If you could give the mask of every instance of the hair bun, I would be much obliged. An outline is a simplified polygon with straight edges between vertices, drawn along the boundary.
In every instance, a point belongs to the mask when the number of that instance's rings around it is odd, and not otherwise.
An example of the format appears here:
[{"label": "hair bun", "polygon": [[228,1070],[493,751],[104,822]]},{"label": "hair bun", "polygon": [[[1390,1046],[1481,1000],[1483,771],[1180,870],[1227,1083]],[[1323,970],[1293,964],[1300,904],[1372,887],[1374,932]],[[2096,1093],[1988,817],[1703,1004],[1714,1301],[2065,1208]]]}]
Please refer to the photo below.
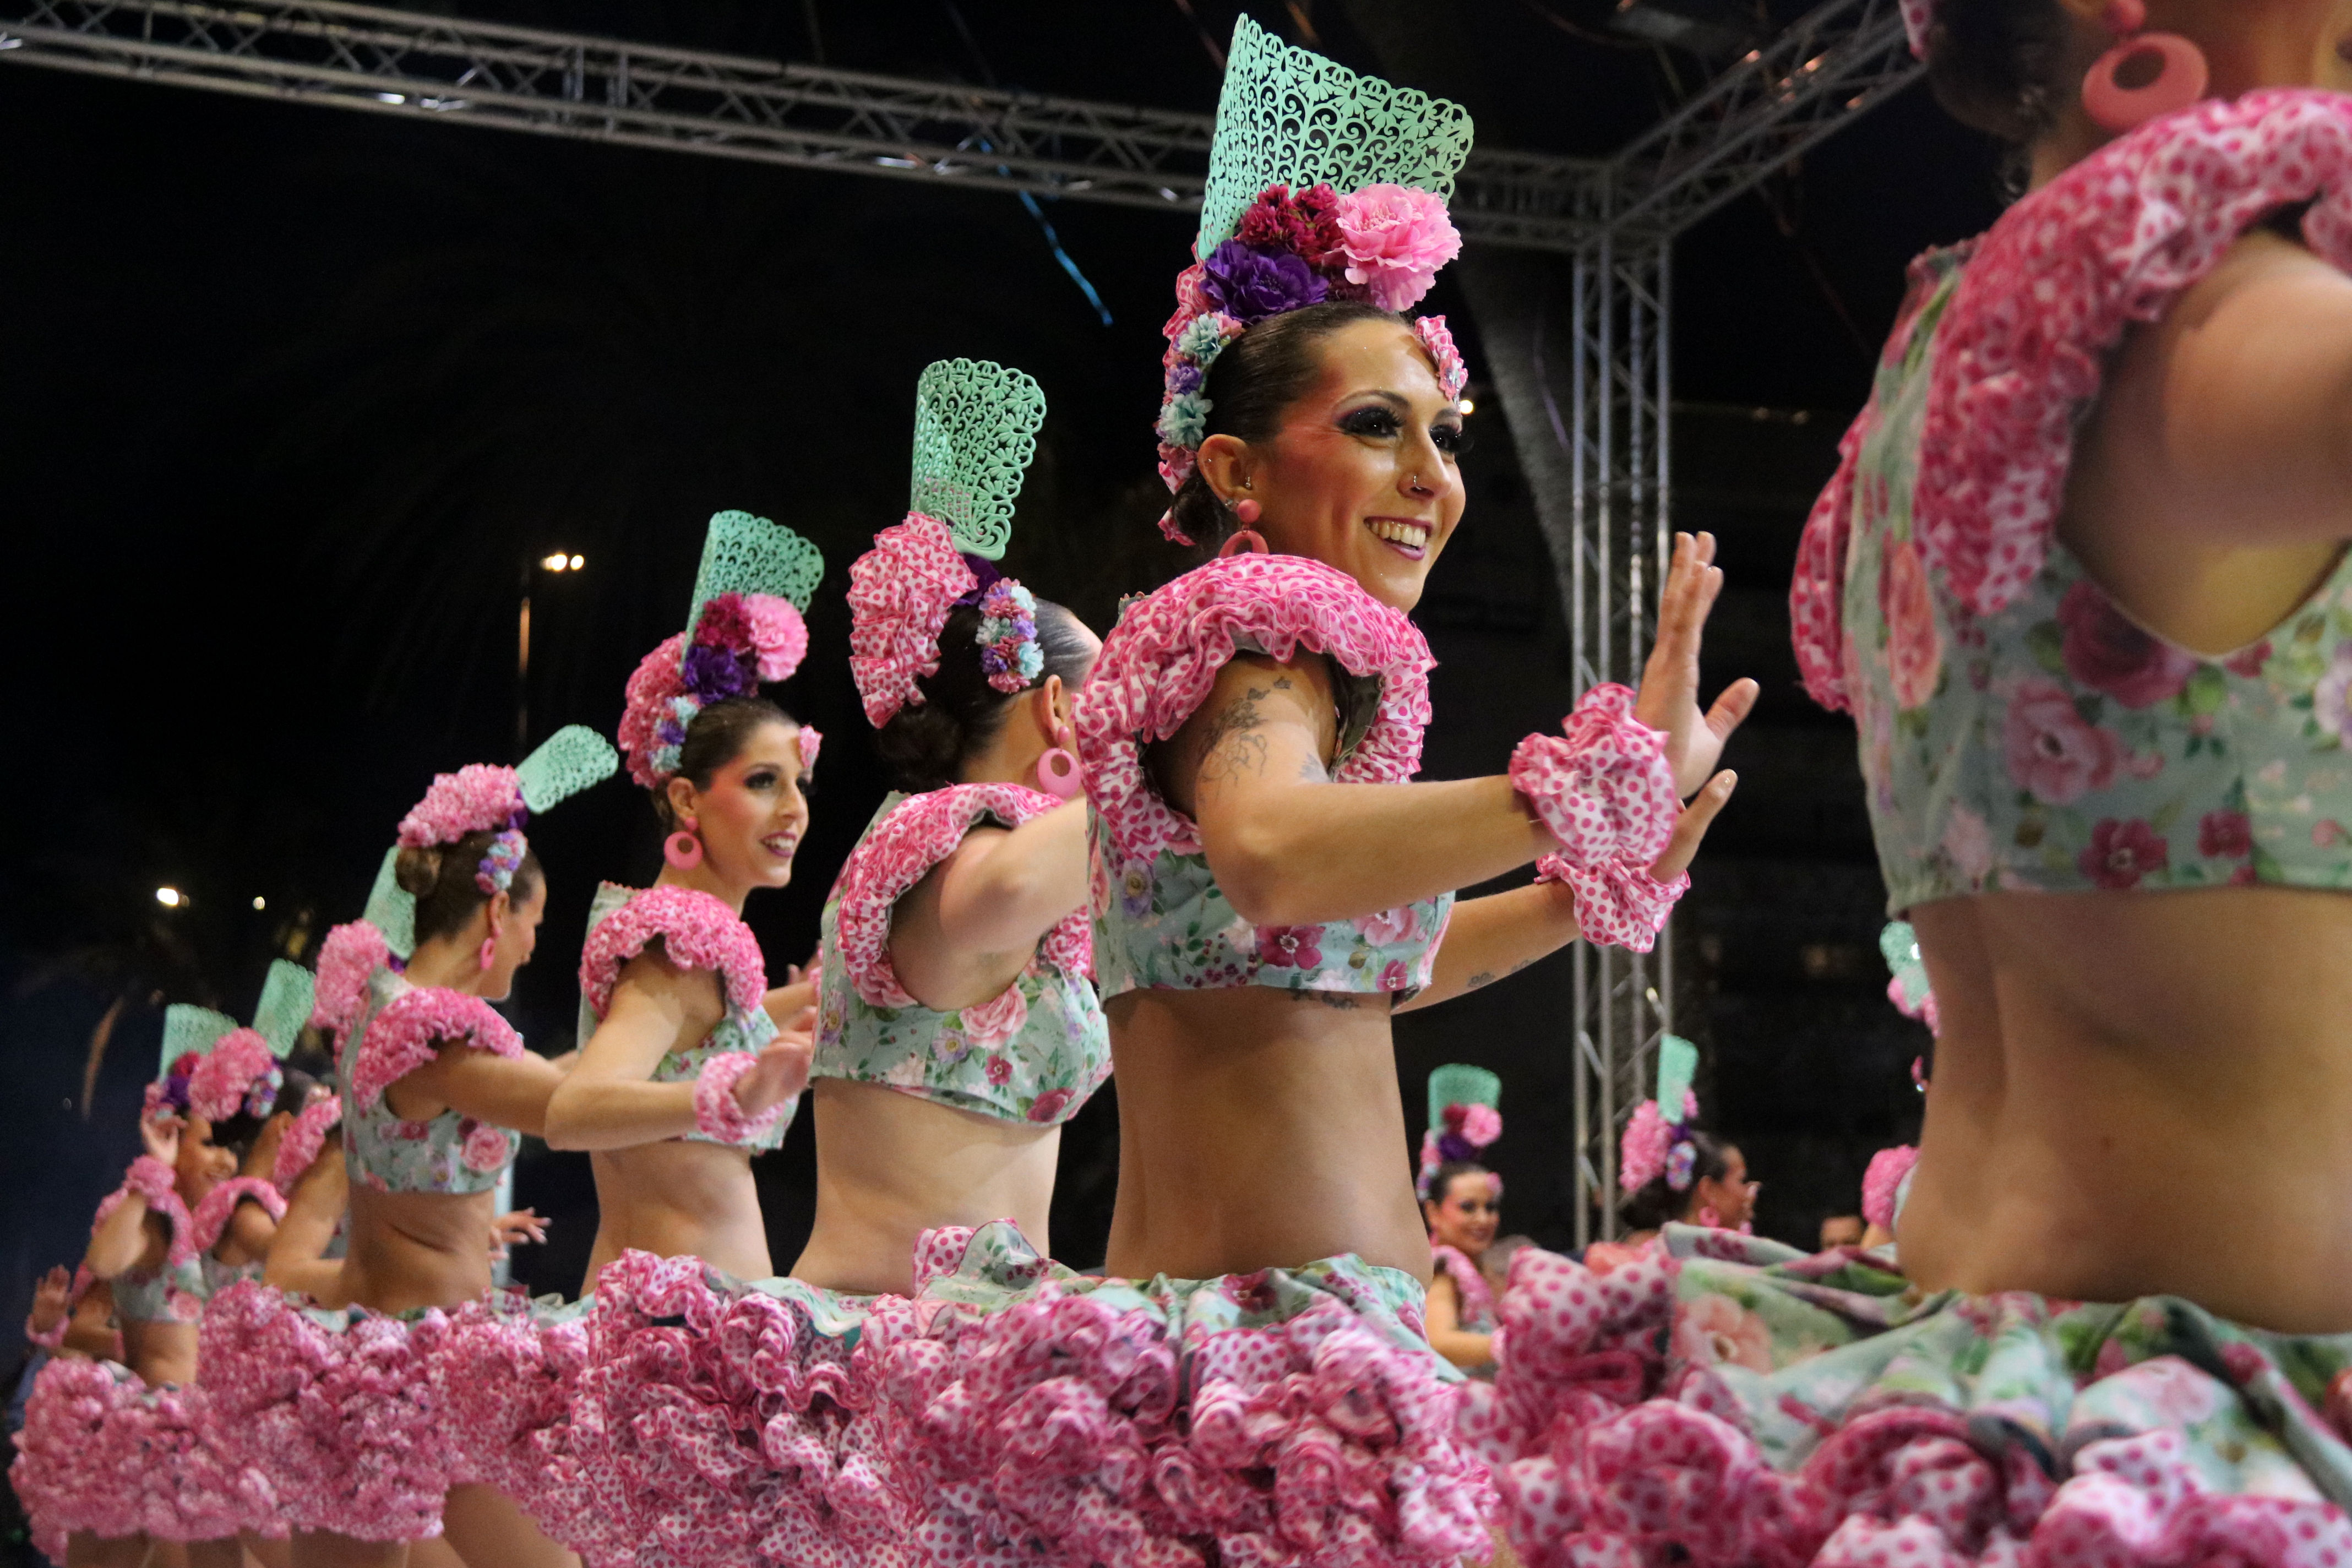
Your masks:
[{"label": "hair bun", "polygon": [[421,847],[404,847],[400,850],[394,867],[395,880],[402,890],[418,898],[429,896],[438,883],[443,859],[443,847],[435,846]]}]

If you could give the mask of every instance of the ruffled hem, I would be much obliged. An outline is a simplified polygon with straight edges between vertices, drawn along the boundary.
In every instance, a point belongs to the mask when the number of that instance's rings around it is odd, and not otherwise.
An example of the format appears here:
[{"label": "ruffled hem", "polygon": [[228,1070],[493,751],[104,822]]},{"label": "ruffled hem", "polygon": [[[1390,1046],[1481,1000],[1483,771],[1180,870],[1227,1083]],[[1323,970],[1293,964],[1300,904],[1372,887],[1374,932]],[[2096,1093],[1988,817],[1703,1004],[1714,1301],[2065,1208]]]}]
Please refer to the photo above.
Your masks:
[{"label": "ruffled hem", "polygon": [[443,1043],[461,1043],[509,1059],[521,1056],[526,1048],[519,1033],[482,998],[440,987],[413,987],[403,991],[370,1019],[359,1045],[349,1087],[358,1109],[372,1109],[394,1082],[436,1059]]},{"label": "ruffled hem", "polygon": [[271,1181],[282,1195],[290,1197],[294,1186],[316,1162],[324,1146],[326,1138],[340,1125],[342,1114],[341,1098],[331,1095],[306,1106],[282,1137],[273,1166]]},{"label": "ruffled hem", "polygon": [[39,1534],[48,1538],[86,1531],[106,1540],[142,1534],[173,1542],[221,1540],[248,1529],[266,1535],[285,1533],[273,1490],[262,1473],[231,1457],[203,1389],[173,1385],[151,1387],[119,1364],[59,1359],[44,1367],[28,1403],[19,1457],[10,1474]]},{"label": "ruffled hem", "polygon": [[172,1233],[167,1253],[167,1268],[176,1268],[194,1258],[198,1251],[192,1217],[178,1192],[173,1169],[150,1154],[137,1157],[127,1170],[122,1184],[99,1204],[92,1223],[93,1235],[134,1192],[147,1203],[150,1212],[166,1219]]},{"label": "ruffled hem", "polygon": [[1008,1563],[1451,1564],[1485,1552],[1492,1492],[1483,1468],[1463,1452],[1450,1430],[1455,1388],[1417,1331],[1353,1260],[1198,1282],[1087,1279],[1040,1259],[1008,1223],[929,1233],[918,1249],[920,1286],[913,1312],[877,1317],[860,1351],[879,1358],[880,1426],[895,1469],[918,1510],[920,1539],[932,1562],[956,1565]]},{"label": "ruffled hem", "polygon": [[381,931],[364,919],[331,928],[322,945],[316,973],[311,1023],[341,1037],[356,1023],[369,1004],[372,977],[391,963],[390,947]]},{"label": "ruffled hem", "polygon": [[204,1317],[199,1347],[200,1377],[225,1445],[237,1462],[256,1468],[273,1485],[282,1516],[292,1527],[382,1542],[418,1539],[439,1533],[442,1502],[450,1485],[470,1479],[457,1463],[429,1375],[430,1347],[447,1321],[437,1310],[398,1319],[355,1309],[331,1311],[300,1306],[296,1298],[248,1280],[215,1296]]},{"label": "ruffled hem", "polygon": [[572,1404],[587,1357],[586,1301],[567,1305],[551,1297],[530,1302],[510,1292],[496,1292],[487,1300],[467,1303],[449,1314],[428,1366],[433,1387],[461,1467],[471,1478],[498,1489],[532,1512],[549,1532],[599,1562],[626,1559],[625,1542],[598,1529],[601,1521],[584,1510],[577,1479],[565,1485]]},{"label": "ruffled hem", "polygon": [[751,930],[722,901],[710,894],[676,886],[656,886],[636,895],[593,926],[584,943],[580,973],[583,994],[598,1020],[606,1013],[622,968],[658,937],[669,961],[682,968],[716,972],[731,1006],[745,1013],[761,1006],[767,988],[762,953]]},{"label": "ruffled hem", "polygon": [[1603,1276],[1531,1247],[1517,1257],[1503,1309],[1497,1382],[1467,1389],[1458,1415],[1461,1436],[1494,1463],[1510,1540],[1528,1565],[1689,1563],[1704,1568],[1939,1568],[1972,1563],[2033,1568],[2311,1568],[2352,1562],[2352,1524],[2331,1497],[2352,1486],[2352,1456],[2305,1397],[2352,1363],[2352,1339],[2249,1335],[2177,1300],[2094,1308],[2024,1296],[1911,1298],[1880,1256],[1845,1249],[1812,1258],[1728,1233],[1668,1229],[1665,1246]]},{"label": "ruffled hem", "polygon": [[898,1298],[846,1298],[787,1279],[742,1284],[690,1258],[667,1259],[629,1251],[602,1273],[586,1321],[586,1360],[571,1386],[566,1413],[530,1434],[537,1490],[521,1494],[549,1531],[597,1563],[634,1558],[637,1545],[688,1568],[751,1563],[893,1568],[916,1562],[908,1517],[876,1441],[872,1375],[860,1342],[877,1315],[908,1310]]},{"label": "ruffled hem", "polygon": [[[957,785],[908,797],[869,830],[843,866],[835,894],[838,908],[836,939],[845,972],[861,999],[877,1007],[902,1007],[918,1005],[899,983],[887,949],[895,903],[959,847],[973,826],[987,818],[1013,828],[1064,804],[1054,796],[1018,784],[996,783]],[[1082,906],[1055,926],[1040,943],[1040,960],[1066,973],[1092,975],[1090,917]]]},{"label": "ruffled hem", "polygon": [[191,1227],[194,1250],[206,1253],[217,1245],[239,1202],[249,1200],[260,1205],[274,1223],[283,1217],[287,1204],[275,1185],[257,1177],[237,1176],[216,1184],[198,1205],[193,1215]]},{"label": "ruffled hem", "polygon": [[1368,731],[1334,775],[1344,783],[1404,783],[1417,772],[1430,710],[1427,677],[1434,663],[1423,635],[1405,616],[1370,597],[1352,578],[1323,563],[1297,556],[1252,554],[1216,558],[1129,606],[1109,636],[1076,707],[1077,746],[1087,791],[1123,863],[1148,861],[1162,849],[1194,855],[1202,850],[1196,826],[1160,799],[1144,766],[1144,746],[1171,737],[1201,705],[1244,637],[1276,660],[1290,660],[1302,650],[1328,656],[1355,676],[1380,679],[1379,708]]}]

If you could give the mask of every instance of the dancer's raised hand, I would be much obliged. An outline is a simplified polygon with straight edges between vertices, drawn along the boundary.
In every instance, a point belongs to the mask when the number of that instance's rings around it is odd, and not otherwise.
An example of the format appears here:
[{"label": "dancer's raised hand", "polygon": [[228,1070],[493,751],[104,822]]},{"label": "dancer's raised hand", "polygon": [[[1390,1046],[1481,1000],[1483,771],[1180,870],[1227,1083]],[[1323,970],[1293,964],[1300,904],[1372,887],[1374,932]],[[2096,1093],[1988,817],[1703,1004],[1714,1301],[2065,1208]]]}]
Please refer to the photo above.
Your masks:
[{"label": "dancer's raised hand", "polygon": [[1687,800],[1709,780],[1728,738],[1752,710],[1760,688],[1749,678],[1733,682],[1703,714],[1698,706],[1699,658],[1706,622],[1724,583],[1723,572],[1715,563],[1715,536],[1703,532],[1697,535],[1679,534],[1659,607],[1655,639],[1635,699],[1634,718],[1667,735],[1665,756],[1675,773],[1676,791]]},{"label": "dancer's raised hand", "polygon": [[140,1125],[140,1133],[144,1152],[169,1166],[175,1166],[181,1136],[184,1124],[184,1119],[166,1110],[159,1110],[156,1114],[142,1119]]}]

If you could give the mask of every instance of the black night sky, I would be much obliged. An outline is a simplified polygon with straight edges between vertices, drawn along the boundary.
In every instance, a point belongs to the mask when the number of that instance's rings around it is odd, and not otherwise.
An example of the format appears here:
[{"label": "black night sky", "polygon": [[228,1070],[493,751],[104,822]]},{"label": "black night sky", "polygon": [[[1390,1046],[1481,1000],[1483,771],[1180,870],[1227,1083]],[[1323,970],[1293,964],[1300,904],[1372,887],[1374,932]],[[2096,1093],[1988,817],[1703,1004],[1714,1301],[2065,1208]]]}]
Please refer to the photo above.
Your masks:
[{"label": "black night sky", "polygon": [[[1094,621],[1178,564],[1150,529],[1164,498],[1151,469],[1160,326],[1192,220],[1065,201],[1045,212],[1114,317],[1104,326],[1013,196],[551,140],[26,68],[0,55],[0,143],[14,149],[0,251],[0,470],[10,740],[0,866],[0,1062],[19,1131],[0,1157],[12,1219],[0,1244],[0,1321],[14,1321],[36,1272],[79,1255],[89,1211],[135,1150],[134,1112],[168,1000],[249,1011],[268,957],[355,915],[392,826],[436,771],[516,756],[518,595],[534,600],[529,731],[616,721],[625,676],[683,616],[705,520],[731,506],[787,521],[826,551],[808,668],[779,695],[831,736],[799,881],[748,910],[774,973],[809,952],[824,888],[882,791],[846,672],[843,568],[905,505],[912,382],[934,357],[994,357],[1036,374],[1050,407],[1007,568]],[[1879,894],[1846,731],[1797,692],[1780,601],[1801,515],[1860,400],[1913,252],[1980,229],[1997,210],[1998,155],[1913,89],[1689,235],[1677,251],[1675,333],[1681,521],[1720,530],[1734,582],[1710,648],[1710,682],[1756,674],[1768,700],[1727,760],[1747,776],[1685,906],[1685,1027],[1708,1052],[1701,1096],[1768,1183],[1762,1228],[1806,1241],[1822,1212],[1851,1208],[1863,1162],[1916,1126],[1904,1067],[1925,1038],[1885,1008],[1874,947]],[[1210,110],[1235,0],[874,0],[755,5],[464,0],[419,9],[883,72]],[[1498,401],[1484,399],[1469,519],[1421,615],[1441,660],[1428,769],[1436,777],[1499,771],[1517,735],[1554,723],[1571,698],[1559,608]],[[1622,144],[1706,77],[1710,61],[1611,41],[1605,0],[1453,0],[1424,80],[1473,101],[1483,143],[1592,155]],[[1566,1240],[1567,966],[1558,962],[1398,1027],[1412,1132],[1429,1066],[1469,1059],[1504,1073],[1508,1228]],[[511,1012],[540,1049],[570,1046],[579,930],[594,880],[649,879],[658,856],[650,811],[622,779],[533,823],[554,902]],[[1108,1220],[1116,1104],[1105,1094],[1066,1140],[1055,1249],[1090,1264]],[[583,1160],[527,1156],[522,1195],[559,1219],[530,1281],[572,1291],[593,1226]],[[1361,69],[1380,69],[1361,24],[1408,0],[1249,1],[1261,24]],[[780,1266],[796,1253],[814,1182],[805,1119],[761,1174]],[[1477,376],[1478,328],[1454,284],[1423,307],[1450,312]],[[576,576],[529,572],[557,547],[585,557]],[[108,1044],[87,1096],[94,1031]]]}]

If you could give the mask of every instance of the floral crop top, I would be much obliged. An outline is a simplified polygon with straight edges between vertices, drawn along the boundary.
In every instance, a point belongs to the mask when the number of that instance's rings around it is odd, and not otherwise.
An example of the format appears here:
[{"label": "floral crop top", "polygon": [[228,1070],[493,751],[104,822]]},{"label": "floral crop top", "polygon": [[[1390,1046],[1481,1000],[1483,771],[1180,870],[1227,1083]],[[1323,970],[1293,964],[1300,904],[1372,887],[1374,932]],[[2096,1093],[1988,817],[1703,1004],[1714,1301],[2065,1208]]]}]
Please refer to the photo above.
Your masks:
[{"label": "floral crop top", "polygon": [[2223,655],[2199,655],[2139,626],[2053,535],[2078,418],[2098,392],[2105,357],[2132,321],[2147,321],[2209,271],[2246,227],[2305,203],[2307,241],[2340,268],[2352,259],[2352,99],[2281,91],[2200,106],[2116,142],[2014,206],[1978,246],[1923,258],[1866,409],[1844,439],[1842,468],[1809,522],[1791,604],[1800,660],[1816,699],[1855,713],[1870,812],[1893,910],[1985,890],[2175,889],[2252,883],[2352,889],[2352,556],[2265,637]]},{"label": "floral crop top", "polygon": [[813,1076],[874,1083],[1005,1121],[1055,1125],[1076,1114],[1111,1072],[1107,1027],[1094,987],[1087,916],[1077,910],[1046,935],[1025,971],[1001,995],[983,1005],[944,1014],[924,1006],[898,984],[887,946],[895,902],[959,847],[971,828],[984,822],[1012,828],[1062,804],[1054,797],[1016,784],[979,783],[910,795],[887,795],[844,866],[823,912],[819,1018]]},{"label": "floral crop top", "polygon": [[1224,989],[1246,986],[1409,995],[1427,986],[1452,909],[1452,893],[1355,920],[1302,926],[1255,926],[1237,916],[1211,872],[1195,825],[1160,798],[1145,763],[1148,746],[1173,736],[1207,697],[1219,670],[1241,651],[1284,660],[1320,652],[1342,673],[1341,689],[1366,693],[1365,710],[1344,725],[1335,780],[1351,783],[1404,783],[1417,772],[1429,709],[1426,674],[1434,664],[1421,633],[1403,614],[1377,602],[1344,574],[1315,561],[1286,555],[1235,555],[1213,561],[1125,607],[1076,705],[1077,750],[1095,811],[1091,830],[1095,948],[1099,990],[1106,998],[1137,988]]},{"label": "floral crop top", "polygon": [[[708,893],[667,885],[640,890],[608,882],[601,884],[593,901],[581,969],[582,993],[579,1037],[583,1047],[608,1008],[623,966],[658,938],[669,961],[684,968],[712,970],[719,979],[725,1012],[719,1025],[696,1047],[666,1052],[651,1076],[654,1082],[693,1082],[712,1057],[758,1051],[775,1037],[778,1028],[764,1008],[766,984],[763,957],[754,934],[725,903]],[[797,1110],[797,1097],[784,1104],[769,1131],[742,1145],[758,1152],[780,1146]],[[699,1131],[683,1134],[682,1141],[713,1142],[721,1141]]]},{"label": "floral crop top", "polygon": [[510,1058],[523,1055],[525,1045],[512,1026],[483,999],[445,988],[415,986],[387,966],[370,976],[366,1004],[355,1026],[345,1034],[338,1066],[347,1089],[342,1128],[350,1180],[373,1191],[471,1194],[492,1191],[520,1149],[518,1134],[448,1109],[426,1121],[407,1121],[393,1110],[386,1092],[399,1079],[435,1059],[443,1043],[453,1041]]}]

